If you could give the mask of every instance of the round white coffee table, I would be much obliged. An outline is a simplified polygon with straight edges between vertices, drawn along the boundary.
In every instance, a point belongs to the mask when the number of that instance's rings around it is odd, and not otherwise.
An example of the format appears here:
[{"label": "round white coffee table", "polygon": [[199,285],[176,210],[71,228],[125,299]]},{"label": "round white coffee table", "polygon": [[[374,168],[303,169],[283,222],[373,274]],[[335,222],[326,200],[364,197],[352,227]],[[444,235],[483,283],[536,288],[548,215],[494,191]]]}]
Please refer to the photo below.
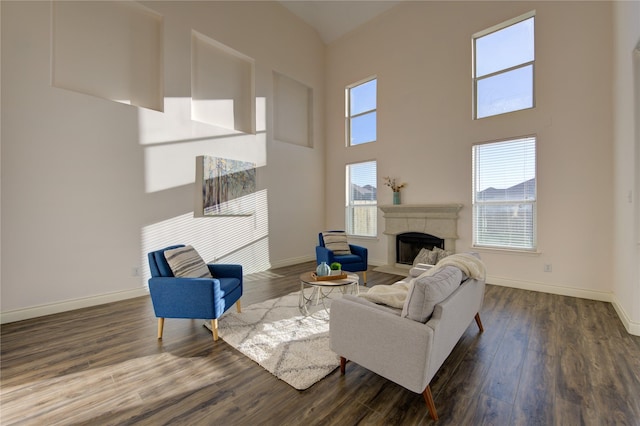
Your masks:
[{"label": "round white coffee table", "polygon": [[[327,280],[318,280],[314,272],[306,272],[300,275],[300,280],[301,284],[299,300],[299,308],[301,313],[306,316],[312,315],[309,310],[309,306],[321,304],[325,311],[329,313],[328,308],[325,303],[325,299],[332,293],[334,289],[339,288],[343,294],[351,287],[351,294],[359,294],[359,276],[354,273],[346,273],[346,278]],[[307,295],[305,295],[305,287],[311,287],[311,292]]]}]

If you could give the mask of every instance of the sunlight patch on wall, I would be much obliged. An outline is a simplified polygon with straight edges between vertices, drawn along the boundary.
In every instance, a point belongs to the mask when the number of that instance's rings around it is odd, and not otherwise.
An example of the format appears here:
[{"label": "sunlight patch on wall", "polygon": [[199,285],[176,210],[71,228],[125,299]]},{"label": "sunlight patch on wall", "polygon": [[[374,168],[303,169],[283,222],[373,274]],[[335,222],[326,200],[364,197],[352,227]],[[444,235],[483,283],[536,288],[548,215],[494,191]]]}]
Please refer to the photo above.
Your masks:
[{"label": "sunlight patch on wall", "polygon": [[[232,136],[244,134],[240,132],[191,120],[191,99],[187,97],[164,98],[165,113],[149,110],[139,110],[139,140],[141,145],[146,145],[166,143]],[[265,101],[262,97],[262,103],[256,100],[256,110],[262,105],[262,116],[264,116],[264,107]]]},{"label": "sunlight patch on wall", "polygon": [[206,262],[221,263],[238,263],[243,265],[243,273],[248,274],[268,270],[270,266],[268,240],[268,215],[267,190],[262,190],[250,195],[255,197],[256,213],[250,216],[236,216],[209,218],[194,218],[191,212],[143,227],[141,233],[142,267],[143,279],[145,285],[150,276],[147,253],[172,245],[179,244],[192,245]]},{"label": "sunlight patch on wall", "polygon": [[195,158],[200,155],[210,155],[255,163],[257,168],[266,165],[266,98],[256,98],[257,124],[258,134],[245,134],[191,120],[190,105],[190,98],[165,98],[165,114],[145,109],[139,109],[139,141],[145,148],[145,191],[149,193],[195,183]]}]

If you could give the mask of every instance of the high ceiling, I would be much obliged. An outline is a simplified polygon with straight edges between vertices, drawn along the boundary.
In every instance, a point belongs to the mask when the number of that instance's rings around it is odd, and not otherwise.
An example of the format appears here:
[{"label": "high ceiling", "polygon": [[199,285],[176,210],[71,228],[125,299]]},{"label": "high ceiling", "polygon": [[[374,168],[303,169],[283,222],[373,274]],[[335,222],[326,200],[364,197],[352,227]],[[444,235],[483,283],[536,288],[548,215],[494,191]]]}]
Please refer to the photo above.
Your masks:
[{"label": "high ceiling", "polygon": [[281,0],[281,4],[287,8],[317,30],[323,41],[328,44],[398,4],[402,0],[377,1],[373,0],[312,0],[308,1],[302,0],[295,1]]}]

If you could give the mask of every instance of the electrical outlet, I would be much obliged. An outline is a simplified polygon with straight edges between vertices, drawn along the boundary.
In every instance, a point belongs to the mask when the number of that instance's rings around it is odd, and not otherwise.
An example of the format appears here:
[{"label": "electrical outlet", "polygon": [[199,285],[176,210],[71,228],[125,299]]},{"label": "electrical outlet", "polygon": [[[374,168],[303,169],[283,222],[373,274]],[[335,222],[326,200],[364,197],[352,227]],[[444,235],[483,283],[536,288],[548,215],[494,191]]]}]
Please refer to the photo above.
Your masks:
[{"label": "electrical outlet", "polygon": [[550,264],[544,264],[544,272],[552,272],[552,265]]},{"label": "electrical outlet", "polygon": [[140,276],[140,267],[138,266],[133,266],[131,269],[131,276],[135,277]]}]

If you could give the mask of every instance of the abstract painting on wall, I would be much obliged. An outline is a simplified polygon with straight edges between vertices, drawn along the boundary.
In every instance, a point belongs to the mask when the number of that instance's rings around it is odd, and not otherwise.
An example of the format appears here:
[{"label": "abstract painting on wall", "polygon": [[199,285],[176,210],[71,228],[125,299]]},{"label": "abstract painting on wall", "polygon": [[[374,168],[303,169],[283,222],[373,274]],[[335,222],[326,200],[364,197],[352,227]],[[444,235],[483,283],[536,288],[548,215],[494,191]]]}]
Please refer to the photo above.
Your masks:
[{"label": "abstract painting on wall", "polygon": [[197,156],[196,161],[196,206],[193,215],[197,217],[212,216],[249,215],[254,214],[255,208],[256,174],[255,163],[217,157],[205,156]]}]

